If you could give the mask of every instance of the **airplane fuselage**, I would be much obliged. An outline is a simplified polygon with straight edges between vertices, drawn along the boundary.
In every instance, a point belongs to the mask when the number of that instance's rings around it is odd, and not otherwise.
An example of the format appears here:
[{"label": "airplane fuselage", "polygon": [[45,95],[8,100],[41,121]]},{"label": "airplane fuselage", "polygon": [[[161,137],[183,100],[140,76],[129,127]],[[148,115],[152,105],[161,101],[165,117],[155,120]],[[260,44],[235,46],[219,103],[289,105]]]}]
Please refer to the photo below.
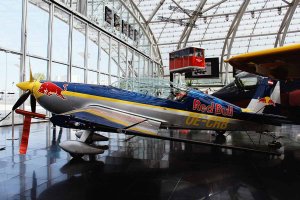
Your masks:
[{"label": "airplane fuselage", "polygon": [[128,91],[109,86],[59,82],[42,82],[35,85],[34,94],[40,105],[52,113],[56,114],[60,114],[83,108],[90,106],[100,106],[117,110],[154,120],[163,121],[163,127],[174,128],[213,130],[249,130],[262,131],[270,129],[269,125],[262,124],[241,118],[243,112],[241,108],[216,98],[195,90],[190,90],[183,101],[170,100]]}]

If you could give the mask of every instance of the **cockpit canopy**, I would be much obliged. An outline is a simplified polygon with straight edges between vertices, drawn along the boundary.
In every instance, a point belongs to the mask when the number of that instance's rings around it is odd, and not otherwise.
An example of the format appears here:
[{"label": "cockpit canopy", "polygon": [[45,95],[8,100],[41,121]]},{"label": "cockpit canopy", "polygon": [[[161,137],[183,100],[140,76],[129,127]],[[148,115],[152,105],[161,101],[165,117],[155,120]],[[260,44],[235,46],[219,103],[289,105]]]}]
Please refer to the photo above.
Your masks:
[{"label": "cockpit canopy", "polygon": [[171,94],[172,95],[175,95],[181,92],[187,92],[188,90],[189,89],[185,86],[180,84],[176,84],[169,81],[165,79],[160,78],[144,77],[136,77],[134,78],[121,79],[118,81],[113,83],[112,86],[129,91],[131,91],[143,94],[161,98],[169,98]]}]

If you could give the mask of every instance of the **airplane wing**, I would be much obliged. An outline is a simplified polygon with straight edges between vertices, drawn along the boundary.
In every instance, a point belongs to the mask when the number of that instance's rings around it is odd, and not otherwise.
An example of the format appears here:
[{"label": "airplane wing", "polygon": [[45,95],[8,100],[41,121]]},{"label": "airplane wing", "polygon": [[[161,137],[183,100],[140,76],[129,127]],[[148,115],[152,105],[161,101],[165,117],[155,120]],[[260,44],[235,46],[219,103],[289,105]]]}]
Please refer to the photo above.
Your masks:
[{"label": "airplane wing", "polygon": [[88,126],[92,128],[95,127],[105,127],[118,131],[116,132],[121,132],[126,133],[124,132],[132,133],[152,135],[157,135],[158,130],[160,126],[163,121],[160,121],[156,119],[152,119],[142,116],[138,116],[134,114],[111,108],[100,106],[90,106],[85,108],[79,109],[53,116],[50,120],[55,124],[58,125],[61,123],[72,123],[73,126],[77,122],[78,128],[82,128],[83,126],[87,127]]},{"label": "airplane wing", "polygon": [[275,48],[253,52],[238,55],[224,61],[230,63],[234,68],[244,71],[256,74],[269,77],[274,79],[289,80],[300,79],[300,64],[299,60],[300,52],[300,44],[293,44],[295,45],[290,45],[282,47]]}]

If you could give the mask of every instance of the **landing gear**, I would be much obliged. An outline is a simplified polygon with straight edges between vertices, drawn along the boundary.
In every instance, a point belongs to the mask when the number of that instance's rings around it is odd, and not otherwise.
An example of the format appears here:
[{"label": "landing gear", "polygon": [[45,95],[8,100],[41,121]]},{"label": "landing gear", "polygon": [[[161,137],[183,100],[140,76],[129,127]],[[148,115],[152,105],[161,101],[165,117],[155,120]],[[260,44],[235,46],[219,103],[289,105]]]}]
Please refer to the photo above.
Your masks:
[{"label": "landing gear", "polygon": [[95,155],[104,153],[104,151],[108,149],[108,145],[97,145],[92,143],[95,141],[106,141],[109,139],[105,137],[95,133],[92,131],[87,130],[85,131],[77,132],[76,135],[79,139],[80,140],[73,140],[65,141],[59,144],[60,147],[67,152],[73,157],[78,159],[85,155]]},{"label": "landing gear", "polygon": [[216,133],[219,135],[224,135],[226,131],[224,130],[216,130]]},{"label": "landing gear", "polygon": [[282,146],[282,144],[276,140],[282,138],[282,136],[279,136],[277,137],[274,132],[268,132],[266,131],[261,134],[264,135],[271,137],[273,140],[273,141],[268,143],[268,147],[272,148],[276,150],[281,148]]},{"label": "landing gear", "polygon": [[69,153],[74,159],[81,159],[83,155],[83,154]]},{"label": "landing gear", "polygon": [[268,144],[268,145],[270,148],[279,149],[283,146],[282,145],[281,143],[276,141],[273,141]]},{"label": "landing gear", "polygon": [[219,144],[224,144],[226,141],[226,137],[222,134],[218,134],[215,139],[214,143]]}]

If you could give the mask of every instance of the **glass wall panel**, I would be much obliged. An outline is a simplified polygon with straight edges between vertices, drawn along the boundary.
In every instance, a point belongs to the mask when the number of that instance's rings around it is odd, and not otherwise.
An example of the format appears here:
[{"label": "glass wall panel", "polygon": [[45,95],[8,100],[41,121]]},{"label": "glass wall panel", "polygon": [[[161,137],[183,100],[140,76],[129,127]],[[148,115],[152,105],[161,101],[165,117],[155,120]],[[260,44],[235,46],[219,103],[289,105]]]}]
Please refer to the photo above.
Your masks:
[{"label": "glass wall panel", "polygon": [[144,76],[149,76],[149,59],[147,58],[145,58],[144,72]]},{"label": "glass wall panel", "polygon": [[99,42],[98,37],[98,31],[94,29],[89,27],[88,35],[89,33],[88,42],[88,68],[95,70],[97,70],[98,52],[98,46]]},{"label": "glass wall panel", "polygon": [[80,83],[84,83],[84,69],[78,68],[76,67],[72,67],[71,74],[71,82]]},{"label": "glass wall panel", "polygon": [[154,77],[153,76],[154,72],[153,61],[151,60],[149,60],[149,64],[150,76]]},{"label": "glass wall panel", "polygon": [[32,74],[35,80],[47,80],[48,76],[47,72],[47,68],[48,64],[46,60],[39,59],[31,57],[27,57],[26,60],[26,65],[24,66],[25,74],[25,81],[28,81],[30,78],[29,74],[30,74],[29,70],[31,67],[32,73]]},{"label": "glass wall panel", "polygon": [[[2,118],[11,111],[12,107],[19,97],[19,90],[16,85],[16,84],[20,82],[20,56],[18,55],[7,53],[1,51],[0,54],[0,88],[0,119]],[[11,119],[9,116],[8,118],[1,122],[0,121],[0,125],[6,125],[11,124]],[[15,117],[16,121],[21,122],[23,118],[19,115]]]},{"label": "glass wall panel", "polygon": [[21,35],[22,13],[22,5],[23,0],[10,0],[8,1],[1,1],[0,6],[0,22],[1,26],[0,33],[0,47],[2,48],[6,48],[20,52],[21,48]]},{"label": "glass wall panel", "polygon": [[118,57],[119,53],[118,46],[118,42],[116,41],[117,40],[111,39],[111,75],[119,76],[118,75],[118,69],[119,71],[118,62]]},{"label": "glass wall panel", "polygon": [[53,60],[62,62],[67,64],[69,62],[68,59],[68,55],[69,35],[69,29],[70,15],[64,12],[59,9],[55,8],[54,11],[53,25],[52,38],[52,58]]},{"label": "glass wall panel", "polygon": [[87,79],[87,83],[90,84],[97,84],[97,75],[98,73],[97,72],[89,71],[88,70]]},{"label": "glass wall panel", "polygon": [[140,58],[139,53],[136,52],[135,54],[133,66],[134,68],[134,72],[135,76],[139,76],[140,74],[140,69],[139,71],[140,64],[139,66]]},{"label": "glass wall panel", "polygon": [[128,49],[128,77],[133,77],[133,50],[132,49]]},{"label": "glass wall panel", "polygon": [[48,38],[48,33],[49,11],[49,5],[41,0],[38,0],[37,5],[30,3],[28,4],[28,8],[27,29],[27,49],[29,54],[33,54],[36,55],[47,58],[45,57],[47,57],[48,48],[47,50]]},{"label": "glass wall panel", "polygon": [[108,35],[107,35],[103,33],[101,35],[100,46],[101,44],[101,49],[100,66],[100,72],[107,73],[108,73],[108,67],[109,55],[108,57],[109,49],[109,39]]},{"label": "glass wall panel", "polygon": [[156,77],[158,76],[158,67],[156,63],[153,63],[153,69],[154,71],[153,76]]},{"label": "glass wall panel", "polygon": [[140,76],[144,76],[144,71],[145,61],[145,57],[142,55],[140,55],[139,70],[139,74]]},{"label": "glass wall panel", "polygon": [[118,77],[112,76],[111,77],[111,82],[113,86],[114,84],[114,83],[118,81]]},{"label": "glass wall panel", "polygon": [[67,81],[68,73],[68,66],[66,65],[53,62],[52,61],[51,72],[51,80],[54,81]]},{"label": "glass wall panel", "polygon": [[[32,72],[32,74],[35,80],[47,80],[47,70],[48,62],[45,60],[35,58],[31,57],[27,57],[26,60],[26,64],[24,67],[26,78],[25,76],[25,81],[27,81],[30,79],[29,73],[30,75],[29,67],[30,65]],[[36,112],[44,114],[46,114],[46,110],[37,103],[36,110]],[[25,103],[25,110],[31,110],[30,102],[30,98],[28,98]]]},{"label": "glass wall panel", "polygon": [[120,44],[120,65],[119,63],[120,71],[120,76],[122,77],[126,77],[126,70],[127,62],[126,64],[127,56],[126,47],[124,45]]},{"label": "glass wall panel", "polygon": [[84,63],[85,47],[85,38],[86,28],[86,24],[75,18],[74,17],[73,24],[72,45],[72,64],[73,66],[84,67]]},{"label": "glass wall panel", "polygon": [[108,85],[108,75],[102,74],[100,74],[100,85]]}]

